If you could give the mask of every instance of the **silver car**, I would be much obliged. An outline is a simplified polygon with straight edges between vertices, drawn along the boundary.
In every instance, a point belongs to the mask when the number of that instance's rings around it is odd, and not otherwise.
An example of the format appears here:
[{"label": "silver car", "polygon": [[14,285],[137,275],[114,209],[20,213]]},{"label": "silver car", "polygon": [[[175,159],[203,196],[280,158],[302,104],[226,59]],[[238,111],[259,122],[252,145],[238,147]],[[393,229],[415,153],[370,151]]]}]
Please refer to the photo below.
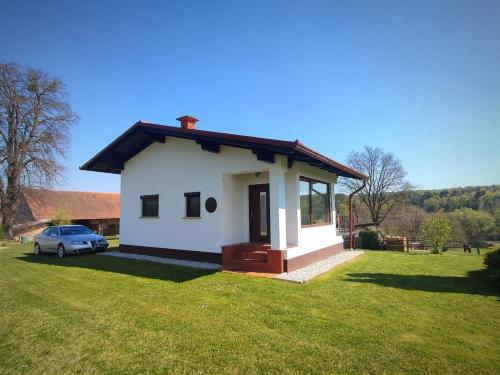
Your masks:
[{"label": "silver car", "polygon": [[52,226],[47,228],[41,233],[35,236],[34,241],[34,254],[38,255],[44,252],[56,253],[59,258],[63,258],[66,254],[88,252],[104,250],[108,247],[108,242],[104,237],[96,234],[88,228],[82,225],[63,225],[61,226]]}]

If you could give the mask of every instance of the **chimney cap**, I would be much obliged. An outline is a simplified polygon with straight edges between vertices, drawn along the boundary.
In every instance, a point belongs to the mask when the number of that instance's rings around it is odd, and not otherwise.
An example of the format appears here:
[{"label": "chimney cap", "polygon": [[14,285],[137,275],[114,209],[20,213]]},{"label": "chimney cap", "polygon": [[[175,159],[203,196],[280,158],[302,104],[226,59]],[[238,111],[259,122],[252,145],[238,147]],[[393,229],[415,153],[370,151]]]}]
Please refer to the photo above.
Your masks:
[{"label": "chimney cap", "polygon": [[183,122],[184,121],[191,122],[195,122],[199,121],[199,120],[189,115],[183,115],[185,116],[178,117],[176,120]]},{"label": "chimney cap", "polygon": [[189,115],[185,115],[178,118],[176,119],[181,122],[181,128],[191,130],[196,129],[196,122],[199,120]]}]

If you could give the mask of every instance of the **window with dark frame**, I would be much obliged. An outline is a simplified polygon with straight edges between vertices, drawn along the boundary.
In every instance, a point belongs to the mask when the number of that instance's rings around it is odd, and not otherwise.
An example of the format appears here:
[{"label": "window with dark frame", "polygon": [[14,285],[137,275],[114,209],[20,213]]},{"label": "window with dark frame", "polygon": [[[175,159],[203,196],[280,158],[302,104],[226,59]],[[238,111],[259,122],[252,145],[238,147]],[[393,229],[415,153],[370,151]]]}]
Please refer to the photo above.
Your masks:
[{"label": "window with dark frame", "polygon": [[159,196],[160,195],[157,194],[153,195],[144,195],[140,196],[141,202],[141,216],[144,217],[158,217],[159,215]]},{"label": "window with dark frame", "polygon": [[301,226],[307,226],[331,224],[331,211],[330,184],[320,181],[304,177],[300,177],[300,188],[299,186],[300,196],[301,222]]},{"label": "window with dark frame", "polygon": [[185,193],[184,195],[186,199],[186,217],[192,217],[199,218],[200,216],[200,192],[191,192],[189,193]]}]

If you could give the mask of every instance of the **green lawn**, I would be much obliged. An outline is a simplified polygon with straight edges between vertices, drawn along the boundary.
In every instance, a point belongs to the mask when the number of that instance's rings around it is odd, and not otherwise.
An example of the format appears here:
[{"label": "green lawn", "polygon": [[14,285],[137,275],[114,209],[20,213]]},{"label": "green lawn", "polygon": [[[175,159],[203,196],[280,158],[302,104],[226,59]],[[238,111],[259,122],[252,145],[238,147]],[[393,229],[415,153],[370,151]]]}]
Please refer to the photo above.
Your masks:
[{"label": "green lawn", "polygon": [[90,255],[68,257],[61,260],[52,255],[31,256],[29,244],[0,248],[0,374],[30,373],[46,374],[197,373],[370,373],[459,374],[500,373],[500,312],[499,295],[484,277],[482,256],[448,252],[444,255],[411,255],[402,253],[371,251],[303,285],[227,273],[217,273],[136,261]]}]

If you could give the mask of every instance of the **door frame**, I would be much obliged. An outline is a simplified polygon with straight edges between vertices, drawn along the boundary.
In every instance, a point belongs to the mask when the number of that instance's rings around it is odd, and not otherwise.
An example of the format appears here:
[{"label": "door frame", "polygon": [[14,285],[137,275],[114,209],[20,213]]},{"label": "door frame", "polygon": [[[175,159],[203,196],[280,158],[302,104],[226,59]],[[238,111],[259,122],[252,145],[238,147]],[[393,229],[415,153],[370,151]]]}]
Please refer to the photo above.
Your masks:
[{"label": "door frame", "polygon": [[[270,217],[270,194],[269,183],[262,184],[254,184],[248,185],[248,197],[249,237],[249,241],[251,242],[270,243],[271,234]],[[252,198],[253,196],[252,191],[256,191],[259,195],[262,192],[266,192],[266,201],[267,231],[267,235],[265,236],[260,235],[260,224],[258,228],[252,228],[252,214],[253,216],[252,207]],[[260,202],[258,199],[255,203],[260,211]]]}]

